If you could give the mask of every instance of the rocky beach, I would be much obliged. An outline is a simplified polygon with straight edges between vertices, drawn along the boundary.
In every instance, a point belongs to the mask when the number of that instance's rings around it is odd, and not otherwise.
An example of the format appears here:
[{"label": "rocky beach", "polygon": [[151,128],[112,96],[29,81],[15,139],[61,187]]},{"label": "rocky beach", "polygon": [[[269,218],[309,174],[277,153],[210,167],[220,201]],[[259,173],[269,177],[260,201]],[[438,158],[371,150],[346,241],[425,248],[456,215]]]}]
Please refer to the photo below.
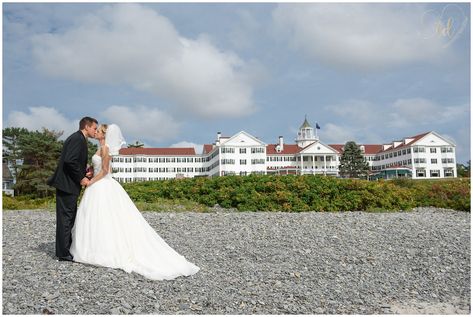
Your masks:
[{"label": "rocky beach", "polygon": [[201,268],[196,275],[169,281],[152,281],[134,273],[128,274],[119,270],[68,262],[59,262],[54,255],[55,227],[55,213],[47,211],[3,211],[3,314],[470,314],[470,213],[432,208],[419,208],[408,212],[369,213],[365,212],[343,212],[327,213],[237,212],[220,209],[207,213],[185,212],[143,212],[144,217],[150,224],[174,249]]}]

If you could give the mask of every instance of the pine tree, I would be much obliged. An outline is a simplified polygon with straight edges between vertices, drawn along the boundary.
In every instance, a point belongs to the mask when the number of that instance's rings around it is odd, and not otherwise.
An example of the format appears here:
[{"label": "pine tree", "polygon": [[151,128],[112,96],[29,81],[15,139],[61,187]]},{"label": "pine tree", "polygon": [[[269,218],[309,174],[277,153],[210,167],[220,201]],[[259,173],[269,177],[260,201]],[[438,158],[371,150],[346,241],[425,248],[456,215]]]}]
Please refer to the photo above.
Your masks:
[{"label": "pine tree", "polygon": [[[15,190],[15,195],[30,195],[34,197],[43,197],[48,196],[54,193],[55,189],[47,185],[47,179],[52,176],[57,166],[64,142],[59,139],[63,132],[57,132],[43,128],[43,131],[29,131],[24,128],[15,128],[3,128],[3,159],[9,163],[13,168],[16,179]],[[89,163],[92,156],[97,150],[97,146],[88,140],[88,151]]]},{"label": "pine tree", "polygon": [[54,193],[54,189],[46,184],[48,178],[53,174],[60,156],[62,147],[62,142],[58,140],[62,133],[48,130],[44,128],[42,131],[35,131],[24,134],[19,138],[19,148],[23,162],[18,173],[15,188],[19,194],[28,194],[37,197],[45,197]]},{"label": "pine tree", "polygon": [[25,135],[29,133],[28,129],[23,128],[13,127],[9,127],[2,130],[2,140],[3,146],[2,148],[3,162],[7,163],[9,167],[13,168],[13,175],[15,178],[18,173],[18,167],[21,163],[22,158],[20,149],[19,144],[19,139],[21,135]]},{"label": "pine tree", "polygon": [[350,141],[345,144],[343,153],[340,160],[340,172],[341,176],[345,177],[354,178],[367,178],[369,169],[369,164],[365,160],[363,156],[362,152],[358,145],[354,141]]},{"label": "pine tree", "polygon": [[128,144],[127,147],[130,148],[142,148],[144,147],[144,143],[141,142],[137,140],[134,144]]}]

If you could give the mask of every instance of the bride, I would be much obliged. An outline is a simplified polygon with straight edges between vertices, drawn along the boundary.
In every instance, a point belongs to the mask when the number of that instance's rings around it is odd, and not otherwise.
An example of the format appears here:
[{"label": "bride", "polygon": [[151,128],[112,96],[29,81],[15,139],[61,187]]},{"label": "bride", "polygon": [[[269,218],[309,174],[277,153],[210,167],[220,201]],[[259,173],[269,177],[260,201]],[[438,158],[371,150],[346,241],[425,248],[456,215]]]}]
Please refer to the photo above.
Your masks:
[{"label": "bride", "polygon": [[95,175],[86,189],[79,205],[75,222],[72,232],[72,243],[70,251],[73,256],[74,261],[112,268],[119,268],[129,273],[135,272],[153,280],[173,279],[179,276],[188,276],[198,272],[200,268],[189,262],[169,246],[153,229],[143,217],[120,184],[111,176],[110,169],[111,155],[117,155],[118,151],[125,142],[118,126],[102,124],[97,130],[96,137],[100,144],[100,148],[92,158]]}]

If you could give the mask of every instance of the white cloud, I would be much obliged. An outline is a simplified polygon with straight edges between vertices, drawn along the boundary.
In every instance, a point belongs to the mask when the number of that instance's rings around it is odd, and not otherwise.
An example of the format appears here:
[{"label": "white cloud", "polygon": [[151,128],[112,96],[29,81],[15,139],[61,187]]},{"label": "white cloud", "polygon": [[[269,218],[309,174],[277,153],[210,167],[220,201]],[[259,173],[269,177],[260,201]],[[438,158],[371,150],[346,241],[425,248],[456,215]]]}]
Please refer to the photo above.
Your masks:
[{"label": "white cloud", "polygon": [[94,13],[86,16],[74,27],[62,33],[36,35],[33,39],[34,53],[40,70],[52,76],[94,83],[128,84],[136,89],[150,92],[171,101],[182,111],[198,115],[205,118],[244,116],[254,111],[251,82],[254,78],[247,64],[234,53],[219,50],[203,35],[194,40],[181,36],[170,21],[165,17],[150,9],[138,4],[109,5]]},{"label": "white cloud", "polygon": [[171,145],[170,147],[173,148],[184,148],[193,147],[195,150],[197,154],[198,154],[202,153],[203,149],[203,144],[198,144],[191,142],[186,141],[182,141]]},{"label": "white cloud", "polygon": [[258,36],[261,36],[261,30],[262,26],[261,23],[256,16],[253,15],[252,11],[241,9],[236,12],[239,18],[237,23],[233,27],[229,33],[228,38],[234,47],[241,50],[250,49],[261,40]]},{"label": "white cloud", "polygon": [[379,119],[381,109],[371,102],[366,100],[353,99],[349,99],[337,105],[333,105],[324,107],[325,110],[331,112],[340,117],[352,119],[355,119],[359,126],[363,126]]},{"label": "white cloud", "polygon": [[130,107],[113,105],[101,112],[101,116],[107,120],[99,123],[105,123],[109,124],[116,123],[121,129],[124,137],[128,143],[133,143],[137,140],[144,142],[145,139],[154,142],[160,142],[167,139],[171,139],[177,136],[179,131],[179,123],[174,120],[169,114],[154,108],[150,108],[143,106]]},{"label": "white cloud", "polygon": [[36,130],[41,131],[44,127],[49,130],[62,131],[64,132],[60,139],[65,139],[71,134],[79,129],[79,120],[70,120],[53,108],[49,107],[30,107],[29,112],[15,111],[10,112],[7,119],[6,126],[9,127],[22,127],[32,131]]},{"label": "white cloud", "polygon": [[445,46],[447,39],[434,33],[436,19],[425,19],[427,10],[424,5],[415,4],[402,6],[390,4],[359,4],[355,3],[333,4],[280,4],[273,12],[273,19],[276,33],[291,44],[294,49],[302,51],[311,58],[341,67],[366,70],[378,70],[415,62],[443,62],[449,58],[450,51]]},{"label": "white cloud", "polygon": [[321,140],[325,143],[330,143],[343,144],[347,142],[347,141],[351,141],[358,140],[357,135],[353,127],[343,126],[332,123],[324,124],[323,130],[319,134]]},{"label": "white cloud", "polygon": [[468,105],[452,106],[443,106],[430,100],[423,98],[413,98],[409,99],[398,99],[390,106],[388,126],[396,128],[402,128],[414,125],[434,125],[440,122],[445,123],[453,122],[469,115],[469,109]]}]

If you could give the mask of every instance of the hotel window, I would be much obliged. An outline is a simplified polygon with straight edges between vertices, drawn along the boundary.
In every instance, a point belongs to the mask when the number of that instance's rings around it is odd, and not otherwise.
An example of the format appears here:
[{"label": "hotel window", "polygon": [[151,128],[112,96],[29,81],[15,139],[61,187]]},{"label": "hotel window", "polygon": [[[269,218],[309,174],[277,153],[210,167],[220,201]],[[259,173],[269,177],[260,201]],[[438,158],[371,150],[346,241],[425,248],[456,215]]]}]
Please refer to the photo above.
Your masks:
[{"label": "hotel window", "polygon": [[407,154],[410,154],[411,153],[411,149],[409,147],[407,150]]},{"label": "hotel window", "polygon": [[251,164],[255,165],[256,164],[264,164],[265,162],[265,160],[263,159],[252,159],[251,162]]},{"label": "hotel window", "polygon": [[454,175],[453,170],[451,169],[445,169],[444,172],[444,176],[447,177],[453,177]]},{"label": "hotel window", "polygon": [[440,170],[430,170],[430,177],[440,177]]},{"label": "hotel window", "polygon": [[235,164],[235,160],[233,159],[221,159],[221,164],[224,165],[231,164]]},{"label": "hotel window", "polygon": [[430,148],[430,153],[437,153],[437,149],[433,147],[434,148]]},{"label": "hotel window", "polygon": [[245,171],[241,171],[240,174],[240,176],[246,176],[247,174],[247,172]]},{"label": "hotel window", "polygon": [[402,149],[402,154],[405,155],[406,155],[406,149],[404,149],[403,151]]},{"label": "hotel window", "polygon": [[437,164],[437,159],[431,159],[431,164]]},{"label": "hotel window", "polygon": [[246,154],[246,148],[240,148],[239,150],[240,154]]},{"label": "hotel window", "polygon": [[420,170],[416,170],[416,176],[419,177],[426,177],[425,172],[426,171],[422,169]]},{"label": "hotel window", "polygon": [[453,148],[451,147],[442,147],[441,150],[442,153],[451,153],[453,152]]},{"label": "hotel window", "polygon": [[246,159],[241,159],[240,161],[240,165],[246,165],[247,164]]},{"label": "hotel window", "polygon": [[264,148],[259,147],[257,148],[251,148],[251,153],[264,153]]},{"label": "hotel window", "polygon": [[221,153],[235,153],[235,149],[234,148],[222,147],[221,149]]}]

